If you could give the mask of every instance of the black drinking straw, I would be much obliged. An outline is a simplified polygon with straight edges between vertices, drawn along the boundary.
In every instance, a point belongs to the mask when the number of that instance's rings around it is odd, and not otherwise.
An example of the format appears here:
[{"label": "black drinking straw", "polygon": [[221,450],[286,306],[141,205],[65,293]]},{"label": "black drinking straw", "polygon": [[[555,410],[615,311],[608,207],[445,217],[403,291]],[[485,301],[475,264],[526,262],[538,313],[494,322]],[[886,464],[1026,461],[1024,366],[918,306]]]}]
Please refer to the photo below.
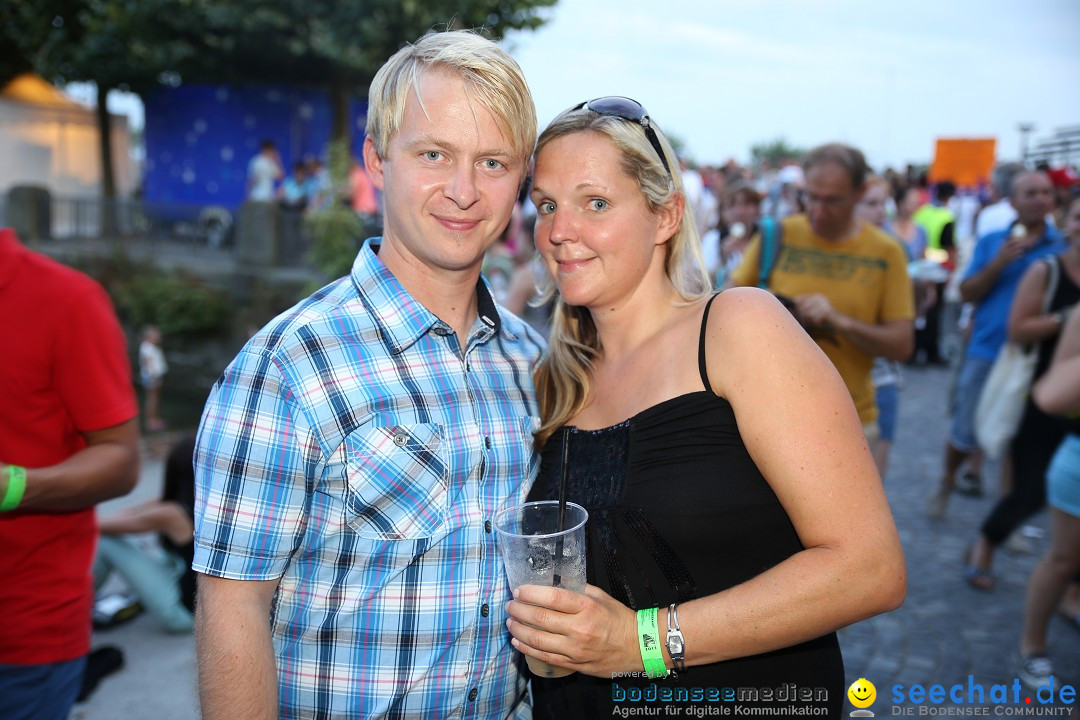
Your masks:
[{"label": "black drinking straw", "polygon": [[553,586],[558,587],[561,583],[561,576],[558,570],[563,558],[563,548],[564,538],[561,534],[564,530],[568,474],[568,453],[570,433],[568,428],[563,438],[561,476],[559,492],[558,525],[557,530],[560,534],[556,539],[555,552],[555,572],[553,578]]}]

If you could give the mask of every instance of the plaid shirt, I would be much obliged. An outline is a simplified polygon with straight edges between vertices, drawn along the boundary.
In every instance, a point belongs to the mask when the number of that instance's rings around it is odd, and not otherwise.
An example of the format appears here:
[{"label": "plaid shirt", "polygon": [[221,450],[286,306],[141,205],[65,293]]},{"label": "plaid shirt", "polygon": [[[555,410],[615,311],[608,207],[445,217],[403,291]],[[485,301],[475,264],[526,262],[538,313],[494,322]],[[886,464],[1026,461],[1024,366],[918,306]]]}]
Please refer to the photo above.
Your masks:
[{"label": "plaid shirt", "polygon": [[516,316],[498,313],[483,282],[478,284],[478,315],[463,353],[453,330],[411,297],[377,258],[371,240],[359,252],[350,277],[339,279],[270,323],[247,344],[214,386],[202,418],[196,454],[196,544],[194,570],[231,579],[280,580],[270,620],[280,682],[281,718],[502,718],[513,712],[528,715],[520,657],[511,646],[505,624],[509,589],[490,521],[507,504],[523,501],[538,468],[531,437],[539,421],[530,373],[544,342]]}]

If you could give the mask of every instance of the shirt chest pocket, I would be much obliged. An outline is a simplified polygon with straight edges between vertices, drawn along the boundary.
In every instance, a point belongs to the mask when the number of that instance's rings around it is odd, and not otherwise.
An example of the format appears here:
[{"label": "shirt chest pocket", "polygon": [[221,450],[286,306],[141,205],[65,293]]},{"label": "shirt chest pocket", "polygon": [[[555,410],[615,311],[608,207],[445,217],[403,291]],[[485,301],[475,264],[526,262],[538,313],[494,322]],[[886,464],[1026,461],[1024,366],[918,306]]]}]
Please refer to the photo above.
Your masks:
[{"label": "shirt chest pocket", "polygon": [[348,436],[345,441],[346,463],[346,508],[348,525],[361,537],[383,540],[417,539],[431,537],[446,522],[448,510],[449,465],[447,461],[443,427],[437,424],[419,424],[369,427]]}]

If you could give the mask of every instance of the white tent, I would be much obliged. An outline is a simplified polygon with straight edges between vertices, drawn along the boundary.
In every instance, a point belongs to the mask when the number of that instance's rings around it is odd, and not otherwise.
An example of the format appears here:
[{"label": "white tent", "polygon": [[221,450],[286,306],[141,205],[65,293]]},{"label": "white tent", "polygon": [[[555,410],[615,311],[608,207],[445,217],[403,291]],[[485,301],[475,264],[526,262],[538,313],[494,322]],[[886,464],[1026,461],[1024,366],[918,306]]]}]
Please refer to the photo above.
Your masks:
[{"label": "white tent", "polygon": [[[55,197],[93,197],[101,194],[101,173],[97,122],[94,110],[71,100],[37,75],[27,74],[16,78],[0,91],[0,178],[0,194],[17,185],[37,185],[47,187]],[[110,115],[110,123],[114,172],[118,195],[125,196],[135,188],[135,172],[130,156],[130,136],[125,116]]]}]

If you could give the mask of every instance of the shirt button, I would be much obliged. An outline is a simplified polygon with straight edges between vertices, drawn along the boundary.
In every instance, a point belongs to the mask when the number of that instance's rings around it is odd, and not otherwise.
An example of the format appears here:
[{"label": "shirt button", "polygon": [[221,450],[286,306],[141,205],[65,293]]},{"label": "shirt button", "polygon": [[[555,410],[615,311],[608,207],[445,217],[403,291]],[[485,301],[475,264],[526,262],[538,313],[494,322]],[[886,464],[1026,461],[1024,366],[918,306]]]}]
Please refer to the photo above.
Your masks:
[{"label": "shirt button", "polygon": [[490,436],[485,436],[484,442],[485,444],[485,448],[487,449],[491,449],[492,447],[492,442]]},{"label": "shirt button", "polygon": [[450,330],[442,326],[436,326],[433,331],[438,335],[442,336],[446,336],[450,334]]},{"label": "shirt button", "polygon": [[482,617],[488,617],[490,610],[489,605],[485,603],[481,606],[480,611]]},{"label": "shirt button", "polygon": [[478,696],[478,689],[474,688],[469,692],[469,693],[468,697],[469,701],[475,701]]},{"label": "shirt button", "polygon": [[408,442],[408,438],[407,434],[403,433],[399,433],[394,435],[393,441],[396,446],[401,447],[405,446]]},{"label": "shirt button", "polygon": [[486,533],[491,533],[492,531],[492,525],[490,520],[486,521],[485,520],[484,528]]}]

